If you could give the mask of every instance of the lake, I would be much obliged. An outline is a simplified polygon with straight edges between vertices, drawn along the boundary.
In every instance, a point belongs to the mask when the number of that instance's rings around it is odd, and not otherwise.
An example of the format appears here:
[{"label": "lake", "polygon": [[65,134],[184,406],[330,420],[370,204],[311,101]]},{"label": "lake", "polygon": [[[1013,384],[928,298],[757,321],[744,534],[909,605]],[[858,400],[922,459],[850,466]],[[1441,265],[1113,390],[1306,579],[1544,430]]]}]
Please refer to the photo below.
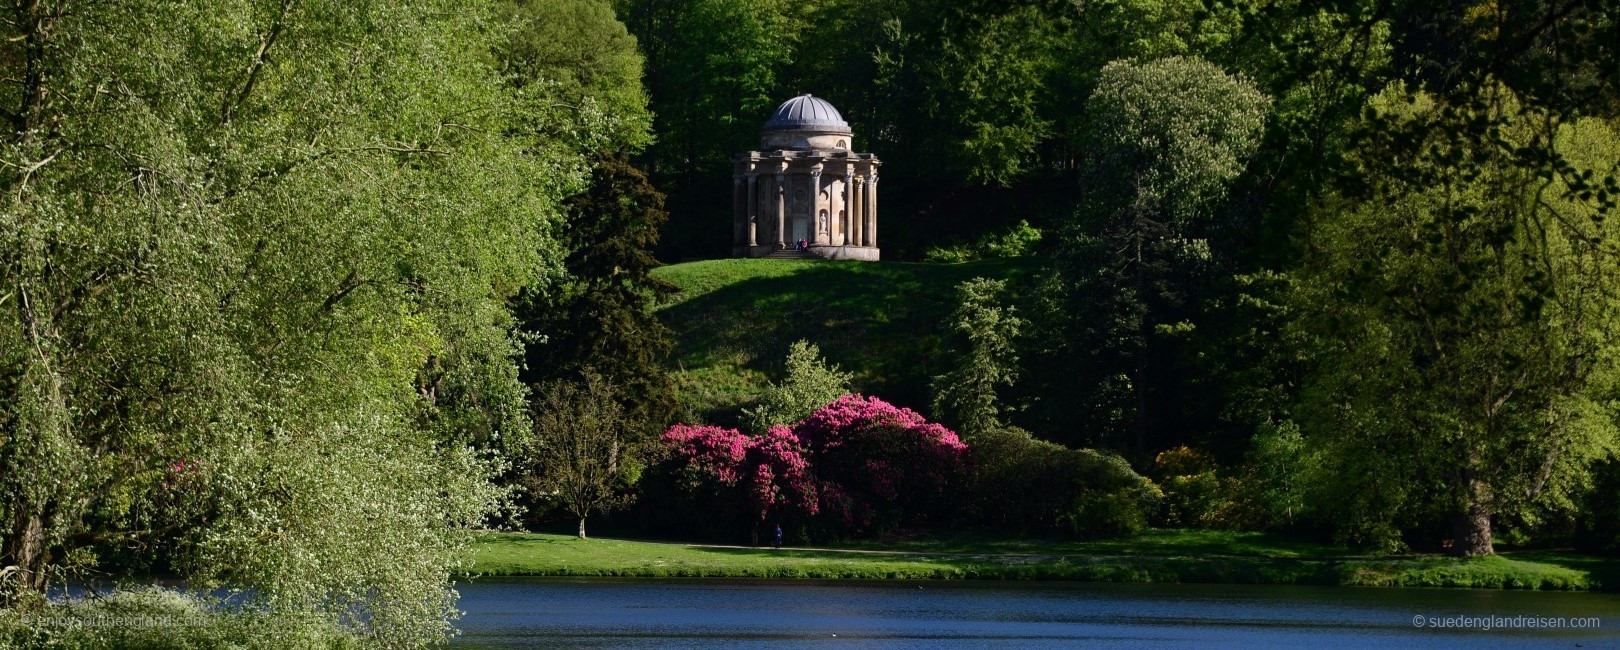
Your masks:
[{"label": "lake", "polygon": [[[469,648],[562,647],[835,647],[976,648],[989,644],[1046,647],[1100,646],[1121,648],[1310,646],[1314,648],[1355,647],[1495,648],[1500,647],[1620,647],[1620,594],[1296,586],[943,581],[895,582],[489,578],[459,584],[462,634],[452,645]],[[1600,617],[1599,629],[1476,629],[1436,626],[1484,625],[1491,617]]]}]

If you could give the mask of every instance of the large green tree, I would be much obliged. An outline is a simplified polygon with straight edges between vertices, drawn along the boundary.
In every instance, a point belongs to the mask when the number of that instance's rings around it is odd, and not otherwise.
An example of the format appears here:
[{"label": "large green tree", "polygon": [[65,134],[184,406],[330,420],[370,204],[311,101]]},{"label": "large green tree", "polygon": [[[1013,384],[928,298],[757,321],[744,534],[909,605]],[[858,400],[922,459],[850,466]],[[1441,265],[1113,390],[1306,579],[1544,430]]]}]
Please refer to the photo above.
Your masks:
[{"label": "large green tree", "polygon": [[[1058,260],[1061,281],[1054,289],[1067,295],[1046,311],[1055,315],[1057,334],[1040,339],[1052,352],[1035,355],[1045,363],[1043,384],[1058,390],[1078,367],[1093,380],[1077,384],[1086,397],[1050,403],[1105,414],[1104,427],[1126,426],[1130,432],[1128,446],[1139,456],[1149,452],[1150,415],[1161,409],[1159,395],[1174,401],[1173,386],[1166,386],[1174,353],[1165,351],[1197,325],[1188,315],[1195,312],[1197,283],[1207,277],[1211,234],[1229,186],[1242,172],[1259,143],[1270,101],[1250,81],[1197,58],[1175,57],[1146,62],[1117,61],[1104,66],[1095,90],[1085,104],[1091,120],[1084,173],[1087,201],[1067,227]],[[1102,431],[1117,438],[1104,443],[1125,446],[1123,431]]]},{"label": "large green tree", "polygon": [[32,2],[10,8],[0,41],[0,115],[10,126],[0,138],[0,516],[0,557],[7,603],[32,603],[51,580],[110,557],[145,560],[140,566],[102,565],[106,571],[141,571],[154,561],[200,584],[242,584],[261,605],[325,612],[394,647],[441,641],[455,606],[449,580],[466,540],[499,495],[488,484],[491,466],[471,445],[525,428],[506,303],[512,293],[559,276],[561,249],[551,237],[564,188],[584,186],[576,163],[539,152],[541,136],[518,127],[516,100],[489,59],[495,42],[487,3],[274,1],[142,5]]},{"label": "large green tree", "polygon": [[652,253],[667,215],[663,208],[664,196],[650,185],[645,175],[620,154],[596,157],[588,190],[568,200],[568,220],[562,231],[569,250],[565,264],[568,278],[549,292],[530,291],[517,303],[523,330],[530,336],[525,357],[524,381],[571,378],[591,367],[617,388],[633,432],[650,436],[670,423],[677,407],[673,382],[664,366],[672,344],[669,331],[651,311],[656,300],[675,291],[675,286],[650,274],[659,265]]},{"label": "large green tree", "polygon": [[1590,467],[1615,449],[1620,311],[1620,262],[1614,208],[1620,193],[1613,162],[1620,158],[1620,137],[1611,124],[1592,118],[1569,120],[1528,105],[1503,85],[1488,84],[1450,101],[1395,85],[1377,97],[1368,111],[1373,133],[1355,156],[1367,182],[1326,199],[1311,223],[1311,254],[1296,275],[1296,303],[1317,343],[1303,409],[1307,438],[1326,451],[1336,475],[1319,498],[1348,540],[1387,546],[1441,538],[1447,528],[1454,552],[1464,555],[1490,554],[1497,524],[1538,526],[1548,516],[1568,512],[1591,481]]},{"label": "large green tree", "polygon": [[977,435],[1003,426],[1001,413],[1005,407],[997,393],[1017,381],[1017,358],[1014,344],[1024,323],[1010,303],[1006,281],[980,277],[965,281],[958,286],[959,305],[949,321],[955,349],[950,370],[932,379],[934,417],[956,428],[970,443]]},{"label": "large green tree", "polygon": [[635,39],[617,18],[611,0],[502,0],[498,10],[509,30],[506,40],[498,45],[499,60],[510,82],[519,89],[519,95],[535,104],[524,116],[580,151],[592,152],[600,150],[635,151],[651,142],[651,118],[642,81],[644,64]]}]

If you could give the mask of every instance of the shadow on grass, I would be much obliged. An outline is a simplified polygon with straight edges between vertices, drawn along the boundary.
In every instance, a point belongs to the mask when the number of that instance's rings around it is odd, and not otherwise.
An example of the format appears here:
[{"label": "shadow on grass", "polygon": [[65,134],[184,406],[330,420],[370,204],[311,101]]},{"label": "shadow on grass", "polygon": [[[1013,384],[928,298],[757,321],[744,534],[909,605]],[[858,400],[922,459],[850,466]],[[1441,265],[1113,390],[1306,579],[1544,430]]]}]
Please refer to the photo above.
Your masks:
[{"label": "shadow on grass", "polygon": [[846,543],[842,548],[947,553],[1101,554],[1224,556],[1248,556],[1278,558],[1331,558],[1357,555],[1346,548],[1267,533],[1238,531],[1208,530],[1151,529],[1137,536],[1094,540],[1078,540],[1070,538],[1016,537],[996,536],[986,531],[973,531],[933,533],[914,539],[899,537]]},{"label": "shadow on grass", "polygon": [[[945,320],[955,306],[957,284],[974,277],[1009,278],[1037,271],[1040,261],[1034,258],[1014,258],[955,264],[831,262],[799,263],[787,273],[759,273],[762,264],[780,264],[778,260],[749,260],[705,270],[685,269],[691,283],[701,288],[716,287],[660,310],[660,318],[677,334],[673,362],[687,372],[726,368],[731,375],[751,372],[760,377],[774,376],[790,343],[802,338],[818,345],[827,359],[856,374],[856,383],[860,390],[899,404],[925,404],[929,377],[940,372],[939,348]],[[710,375],[705,380],[734,384],[728,392],[705,395],[696,407],[705,418],[745,404],[750,382]]]},{"label": "shadow on grass", "polygon": [[981,554],[922,555],[905,554],[845,554],[800,550],[701,548],[703,553],[726,557],[729,565],[742,568],[731,575],[782,578],[1059,580],[1103,582],[1136,582],[1329,585],[1343,584],[1350,571],[1343,561],[1232,557],[1208,558],[1181,556],[1052,555],[1048,556]]}]

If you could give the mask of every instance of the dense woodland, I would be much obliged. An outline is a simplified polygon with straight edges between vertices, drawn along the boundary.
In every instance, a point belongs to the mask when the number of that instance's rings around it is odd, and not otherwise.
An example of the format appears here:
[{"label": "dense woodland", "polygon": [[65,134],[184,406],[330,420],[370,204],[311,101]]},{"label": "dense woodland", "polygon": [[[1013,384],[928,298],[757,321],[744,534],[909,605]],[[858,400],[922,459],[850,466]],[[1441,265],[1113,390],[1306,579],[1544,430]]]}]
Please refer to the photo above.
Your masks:
[{"label": "dense woodland", "polygon": [[[1224,493],[1290,484],[1301,507],[1205,507],[1184,524],[1303,527],[1361,545],[1491,551],[1490,531],[1518,544],[1545,537],[1614,545],[1617,270],[1613,219],[1620,159],[1616,7],[1612,3],[1190,2],[824,2],[621,2],[618,10],[644,52],[655,141],[637,158],[668,199],[671,215],[658,251],[666,261],[722,255],[729,219],[724,197],[729,153],[751,148],[760,120],[780,98],[811,91],[842,108],[866,149],[885,157],[885,256],[946,261],[1029,252],[1049,259],[1051,271],[996,298],[1019,322],[1001,354],[968,352],[954,381],[982,378],[978,398],[996,426],[1017,425],[1043,440],[1122,453],[1142,472]],[[995,345],[994,323],[964,324],[963,347]],[[975,414],[934,410],[949,425],[973,429]],[[1269,477],[1268,464],[1299,474]]]},{"label": "dense woodland", "polygon": [[[335,622],[387,647],[435,642],[448,631],[456,600],[448,581],[475,529],[592,517],[681,537],[732,536],[784,521],[809,541],[878,535],[899,528],[981,528],[1011,534],[1102,536],[1161,526],[1265,529],[1371,549],[1491,554],[1496,544],[1620,549],[1620,6],[1609,0],[1106,0],[530,0],[472,1],[202,0],[153,6],[44,0],[8,5],[0,34],[0,415],[0,611],[37,611],[48,586],[79,577],[179,575],[202,585],[248,586],[261,607]],[[830,100],[853,125],[860,148],[884,158],[884,258],[942,264],[1013,255],[1035,260],[1034,273],[962,282],[927,399],[893,405],[802,344],[789,351],[774,385],[724,423],[682,409],[668,363],[673,335],[653,310],[675,290],[654,268],[728,253],[730,154],[754,147],[760,124],[779,101],[807,91]]]}]

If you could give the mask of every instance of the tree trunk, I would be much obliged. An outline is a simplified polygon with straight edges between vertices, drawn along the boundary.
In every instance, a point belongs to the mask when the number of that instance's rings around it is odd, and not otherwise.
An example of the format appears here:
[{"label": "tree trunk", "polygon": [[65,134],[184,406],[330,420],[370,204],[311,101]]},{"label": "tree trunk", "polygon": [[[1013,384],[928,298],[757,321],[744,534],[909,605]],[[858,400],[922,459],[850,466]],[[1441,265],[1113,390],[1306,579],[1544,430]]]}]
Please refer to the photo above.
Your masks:
[{"label": "tree trunk", "polygon": [[1479,479],[1470,476],[1465,479],[1467,483],[1466,502],[1455,516],[1453,522],[1454,530],[1452,554],[1461,557],[1474,557],[1494,554],[1491,527],[1491,513],[1489,507],[1484,502],[1486,487]]},{"label": "tree trunk", "polygon": [[1143,250],[1143,227],[1139,222],[1136,227],[1134,270],[1134,298],[1141,312],[1138,317],[1138,329],[1136,333],[1139,338],[1132,369],[1133,395],[1135,408],[1133,451],[1136,458],[1151,462],[1151,455],[1147,448],[1147,434],[1149,426],[1146,387],[1148,349],[1152,330],[1146,300],[1145,260]]},{"label": "tree trunk", "polygon": [[[21,516],[15,521],[13,530],[1,546],[10,566],[0,567],[0,570],[9,570],[13,575],[9,578],[25,591],[44,592],[46,575],[45,566],[48,560],[45,546],[44,519],[40,514],[35,513]],[[8,595],[4,589],[0,594],[0,604],[7,605]]]},{"label": "tree trunk", "polygon": [[578,537],[583,540],[583,539],[587,539],[586,530],[586,518],[582,516],[579,520],[578,531]]}]

